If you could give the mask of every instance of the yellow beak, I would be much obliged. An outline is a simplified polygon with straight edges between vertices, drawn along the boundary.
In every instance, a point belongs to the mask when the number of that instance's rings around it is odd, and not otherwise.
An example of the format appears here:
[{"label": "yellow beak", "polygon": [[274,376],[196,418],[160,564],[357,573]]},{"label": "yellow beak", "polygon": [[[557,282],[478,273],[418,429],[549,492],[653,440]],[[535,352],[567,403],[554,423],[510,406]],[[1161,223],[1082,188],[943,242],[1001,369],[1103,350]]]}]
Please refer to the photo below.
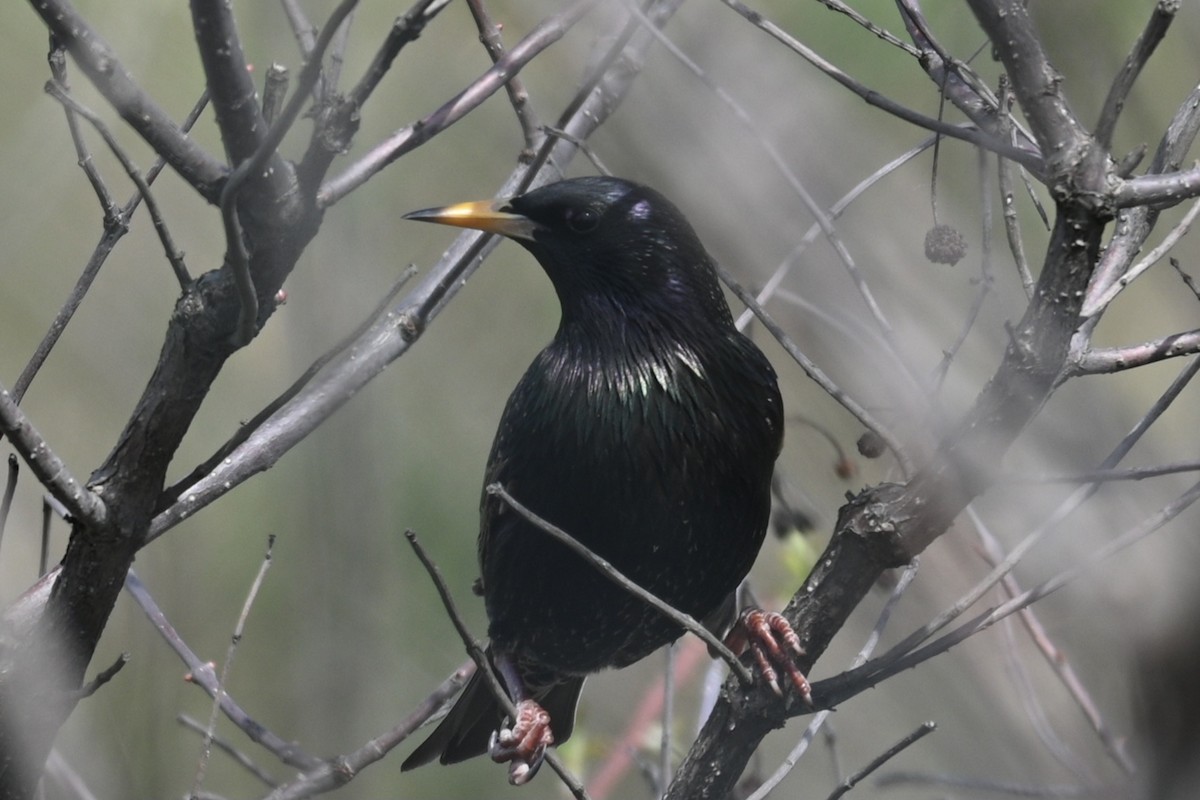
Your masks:
[{"label": "yellow beak", "polygon": [[443,207],[419,210],[403,215],[405,219],[476,229],[512,238],[532,240],[534,232],[538,226],[534,221],[522,215],[498,210],[496,201],[478,201],[461,203]]}]

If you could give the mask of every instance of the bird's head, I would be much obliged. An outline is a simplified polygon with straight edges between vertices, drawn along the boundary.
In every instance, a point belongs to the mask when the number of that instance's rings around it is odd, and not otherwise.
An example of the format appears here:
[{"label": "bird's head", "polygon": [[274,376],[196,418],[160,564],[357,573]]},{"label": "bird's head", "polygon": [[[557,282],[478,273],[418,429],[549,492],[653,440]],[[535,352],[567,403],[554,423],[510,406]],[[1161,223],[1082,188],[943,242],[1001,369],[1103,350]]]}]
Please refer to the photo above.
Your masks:
[{"label": "bird's head", "polygon": [[563,308],[564,322],[582,315],[609,314],[613,308],[624,315],[657,316],[728,323],[729,313],[712,263],[690,224],[674,204],[653,189],[622,179],[607,177],[582,177],[550,184],[504,202],[473,202],[413,212],[404,218],[483,230],[512,238],[532,253],[552,280]]}]

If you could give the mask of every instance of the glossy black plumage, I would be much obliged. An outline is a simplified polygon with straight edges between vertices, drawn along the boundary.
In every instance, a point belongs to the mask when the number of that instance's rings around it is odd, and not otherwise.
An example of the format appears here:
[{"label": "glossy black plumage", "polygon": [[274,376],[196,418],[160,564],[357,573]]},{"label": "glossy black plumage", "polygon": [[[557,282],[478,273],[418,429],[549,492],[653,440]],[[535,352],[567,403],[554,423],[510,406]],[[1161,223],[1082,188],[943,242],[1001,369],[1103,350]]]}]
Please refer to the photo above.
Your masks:
[{"label": "glossy black plumage", "polygon": [[[782,405],[773,368],[755,345],[736,330],[712,263],[691,226],[671,202],[651,189],[615,178],[579,178],[542,187],[497,208],[477,203],[413,213],[411,218],[484,229],[511,236],[534,255],[553,282],[563,310],[558,331],[515,387],[502,414],[483,484],[497,482],[537,514],[564,529],[646,589],[698,619],[712,618],[725,606],[757,555],[769,520],[771,474],[782,443]],[[492,657],[511,663],[528,694],[548,711],[555,740],[561,744],[573,727],[574,706],[584,675],[637,661],[680,635],[681,630],[485,491],[478,546]],[[445,764],[483,753],[503,717],[492,697],[474,680],[433,735],[403,764],[406,769],[439,757]]]}]

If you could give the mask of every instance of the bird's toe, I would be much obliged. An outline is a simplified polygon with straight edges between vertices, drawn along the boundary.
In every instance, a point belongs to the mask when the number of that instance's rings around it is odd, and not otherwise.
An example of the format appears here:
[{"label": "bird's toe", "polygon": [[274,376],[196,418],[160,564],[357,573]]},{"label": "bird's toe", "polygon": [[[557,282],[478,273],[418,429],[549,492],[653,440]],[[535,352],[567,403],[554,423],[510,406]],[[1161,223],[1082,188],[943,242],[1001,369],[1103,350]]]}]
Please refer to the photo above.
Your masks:
[{"label": "bird's toe", "polygon": [[534,777],[543,762],[546,748],[555,742],[550,726],[550,716],[540,704],[530,698],[517,703],[517,716],[511,727],[502,728],[493,734],[489,747],[489,755],[495,763],[509,763],[509,782],[514,785],[522,785]]}]

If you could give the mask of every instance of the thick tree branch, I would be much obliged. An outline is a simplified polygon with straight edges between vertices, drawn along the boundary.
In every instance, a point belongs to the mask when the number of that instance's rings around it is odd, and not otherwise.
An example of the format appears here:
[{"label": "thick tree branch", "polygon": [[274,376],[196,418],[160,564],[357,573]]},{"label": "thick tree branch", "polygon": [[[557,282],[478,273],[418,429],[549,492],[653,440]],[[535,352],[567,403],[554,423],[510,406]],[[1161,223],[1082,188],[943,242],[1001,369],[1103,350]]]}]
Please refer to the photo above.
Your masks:
[{"label": "thick tree branch", "polygon": [[267,129],[258,101],[256,88],[247,65],[233,13],[233,4],[219,0],[191,0],[190,7],[198,50],[205,74],[213,108],[229,162],[237,166],[256,152],[264,141]]}]

